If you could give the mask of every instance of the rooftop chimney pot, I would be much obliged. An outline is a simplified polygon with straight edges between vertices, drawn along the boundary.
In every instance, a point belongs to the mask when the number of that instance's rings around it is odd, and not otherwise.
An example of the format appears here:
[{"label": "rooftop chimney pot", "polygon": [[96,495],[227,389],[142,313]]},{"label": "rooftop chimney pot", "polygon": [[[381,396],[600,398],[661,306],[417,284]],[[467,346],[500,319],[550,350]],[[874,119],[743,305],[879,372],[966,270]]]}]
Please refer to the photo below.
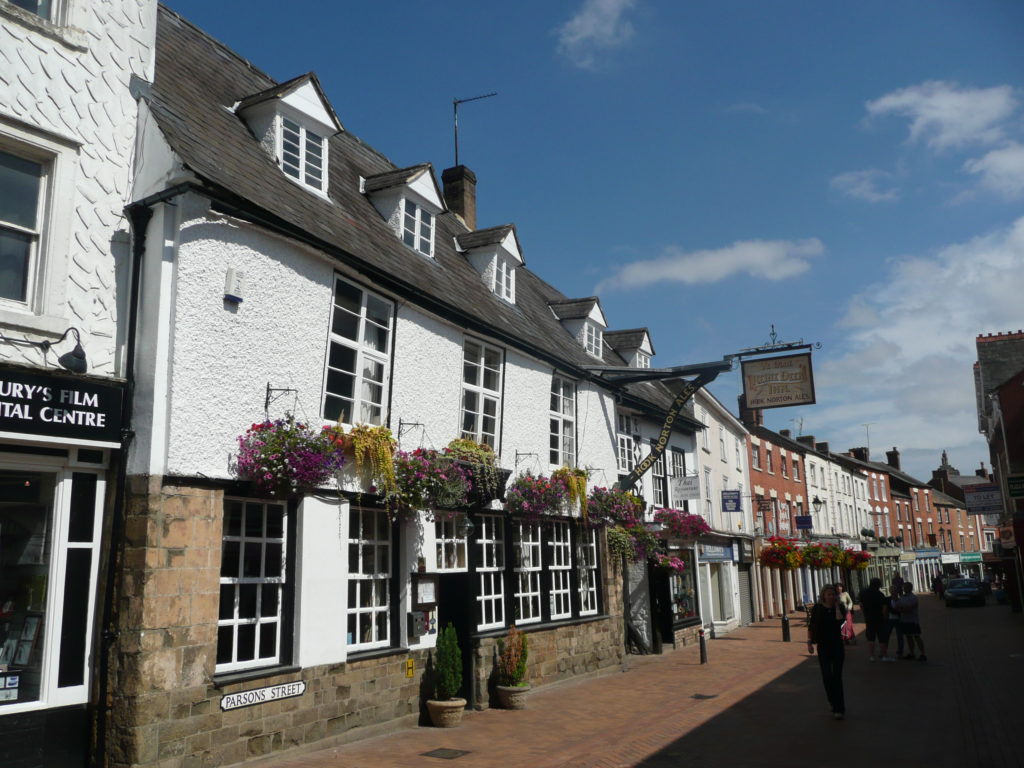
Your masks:
[{"label": "rooftop chimney pot", "polygon": [[462,219],[469,230],[476,230],[476,184],[477,180],[474,171],[463,165],[447,168],[442,173],[443,195],[448,208]]}]

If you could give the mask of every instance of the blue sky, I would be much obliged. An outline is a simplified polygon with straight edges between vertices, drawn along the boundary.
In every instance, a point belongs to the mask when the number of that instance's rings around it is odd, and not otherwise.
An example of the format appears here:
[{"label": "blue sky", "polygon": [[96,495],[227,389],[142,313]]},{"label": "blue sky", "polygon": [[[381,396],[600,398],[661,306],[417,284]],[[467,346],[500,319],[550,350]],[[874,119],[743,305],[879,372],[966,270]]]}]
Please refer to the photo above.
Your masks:
[{"label": "blue sky", "polygon": [[[600,295],[612,328],[650,327],[660,366],[702,362],[766,342],[773,323],[781,339],[823,342],[815,356],[818,405],[766,412],[769,427],[796,427],[839,450],[865,444],[868,423],[873,458],[884,460],[884,449],[899,446],[906,469],[926,480],[944,448],[965,474],[989,458],[976,426],[972,372],[975,334],[1024,328],[1024,2],[897,2],[594,0],[494,4],[474,2],[307,3],[282,12],[280,3],[169,0],[168,5],[279,80],[315,70],[345,127],[401,165],[431,161],[439,171],[452,164],[452,100],[497,91],[499,96],[460,109],[460,159],[478,175],[479,226],[516,222],[528,266],[570,296]],[[739,376],[733,373],[711,387],[721,400],[734,409]]]}]

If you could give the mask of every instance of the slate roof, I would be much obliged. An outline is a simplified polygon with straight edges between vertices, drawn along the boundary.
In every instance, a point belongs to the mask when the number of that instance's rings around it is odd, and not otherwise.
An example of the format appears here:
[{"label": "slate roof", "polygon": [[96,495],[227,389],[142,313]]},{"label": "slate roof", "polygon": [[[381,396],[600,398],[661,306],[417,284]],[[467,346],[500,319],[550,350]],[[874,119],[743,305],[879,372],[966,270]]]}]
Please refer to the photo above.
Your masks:
[{"label": "slate roof", "polygon": [[[515,233],[515,227],[512,223],[462,233],[456,236],[458,248],[463,251],[485,246],[498,245],[505,239],[510,231]],[[515,243],[519,246],[517,234]]]},{"label": "slate roof", "polygon": [[560,320],[577,319],[587,318],[595,305],[599,304],[599,299],[594,296],[576,299],[564,299],[548,302],[552,310]]},{"label": "slate roof", "polygon": [[410,183],[419,177],[425,172],[430,172],[433,177],[431,163],[424,163],[408,167],[376,174],[365,178],[363,186],[364,191],[368,193],[399,186],[403,186]]},{"label": "slate roof", "polygon": [[[611,347],[617,351],[639,349],[643,343],[645,336],[650,340],[650,335],[647,328],[640,328],[636,329],[630,329],[604,332],[604,339]],[[654,351],[652,341],[650,345],[653,355]]]},{"label": "slate roof", "polygon": [[966,509],[966,505],[965,503],[950,496],[937,489],[931,488],[931,496],[933,504],[938,504],[944,506],[951,506]]},{"label": "slate roof", "polygon": [[761,425],[747,426],[749,432],[753,435],[762,438],[782,447],[791,452],[798,452],[801,454],[806,454],[808,447],[790,438],[788,438]]},{"label": "slate roof", "polygon": [[326,97],[315,73],[309,72],[246,97],[237,103],[235,111],[239,113],[252,106],[288,93],[306,81],[310,81],[320,95],[325,109],[331,117],[336,129],[341,132],[344,128]]},{"label": "slate roof", "polygon": [[[231,108],[241,99],[285,87],[162,4],[158,9],[155,78],[148,100],[153,116],[170,147],[203,185],[203,192],[229,214],[283,231],[333,257],[342,271],[361,275],[427,309],[445,314],[467,329],[483,333],[585,378],[583,367],[595,362],[551,313],[551,304],[566,307],[577,303],[524,267],[517,270],[517,300],[514,306],[492,294],[467,259],[455,250],[455,237],[469,233],[464,224],[450,211],[436,217],[435,258],[427,258],[404,245],[361,191],[359,180],[401,171],[383,155],[347,131],[330,136],[328,201],[289,181]],[[631,385],[627,390],[656,408],[667,409],[674,398],[662,384]],[[606,351],[606,363],[626,365],[614,352]],[[597,298],[588,299],[588,312]]]}]

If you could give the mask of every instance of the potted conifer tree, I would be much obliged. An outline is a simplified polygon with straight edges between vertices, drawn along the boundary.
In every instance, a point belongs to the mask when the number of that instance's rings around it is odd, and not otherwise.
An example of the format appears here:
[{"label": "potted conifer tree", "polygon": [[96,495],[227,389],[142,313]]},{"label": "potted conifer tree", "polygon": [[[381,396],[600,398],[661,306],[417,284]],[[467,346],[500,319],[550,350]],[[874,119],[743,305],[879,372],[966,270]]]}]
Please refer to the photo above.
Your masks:
[{"label": "potted conifer tree", "polygon": [[430,699],[426,702],[431,721],[435,727],[453,727],[460,724],[466,704],[466,699],[456,697],[462,685],[462,659],[455,628],[450,622],[441,632],[438,638],[436,649],[436,660],[434,684],[435,699]]},{"label": "potted conifer tree", "polygon": [[528,649],[527,635],[510,625],[506,638],[499,641],[499,652],[496,689],[501,706],[506,709],[525,709],[526,698],[531,686],[526,680]]}]

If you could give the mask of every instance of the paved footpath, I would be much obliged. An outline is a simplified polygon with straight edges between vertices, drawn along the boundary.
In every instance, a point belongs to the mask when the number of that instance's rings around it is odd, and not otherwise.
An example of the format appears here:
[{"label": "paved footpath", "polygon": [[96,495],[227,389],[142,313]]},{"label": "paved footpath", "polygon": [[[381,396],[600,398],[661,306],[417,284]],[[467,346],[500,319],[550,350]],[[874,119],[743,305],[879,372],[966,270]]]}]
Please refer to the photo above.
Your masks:
[{"label": "paved footpath", "polygon": [[[921,615],[928,662],[870,663],[862,635],[848,650],[844,675],[848,713],[845,721],[833,721],[821,685],[817,661],[806,653],[803,616],[791,616],[793,643],[782,643],[779,620],[755,624],[709,642],[709,665],[700,665],[697,647],[646,657],[628,657],[628,670],[605,677],[551,686],[531,692],[527,710],[467,712],[461,728],[446,730],[420,727],[299,756],[265,759],[249,764],[261,768],[394,768],[438,766],[465,768],[675,768],[699,762],[732,766],[856,766],[1024,768],[1024,729],[1016,721],[1017,697],[1024,688],[1024,618],[1004,606],[946,609],[935,597],[922,596]],[[439,747],[467,752],[454,760],[422,755]]]}]

